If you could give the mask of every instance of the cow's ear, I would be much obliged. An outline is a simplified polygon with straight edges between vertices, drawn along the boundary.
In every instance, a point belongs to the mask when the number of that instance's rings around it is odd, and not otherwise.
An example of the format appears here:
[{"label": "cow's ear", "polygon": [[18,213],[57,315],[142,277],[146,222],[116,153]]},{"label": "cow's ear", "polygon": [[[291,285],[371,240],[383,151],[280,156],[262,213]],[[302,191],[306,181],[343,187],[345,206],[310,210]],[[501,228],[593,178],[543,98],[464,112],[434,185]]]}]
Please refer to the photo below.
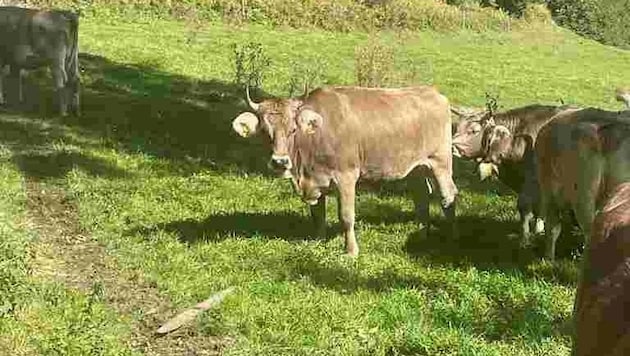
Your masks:
[{"label": "cow's ear", "polygon": [[243,112],[238,117],[233,120],[232,125],[233,130],[241,136],[246,138],[254,134],[258,131],[259,124],[259,120],[255,114],[248,112]]},{"label": "cow's ear", "polygon": [[313,134],[318,128],[322,126],[323,120],[322,116],[316,112],[309,109],[302,110],[298,116],[298,124],[303,133],[309,134]]}]

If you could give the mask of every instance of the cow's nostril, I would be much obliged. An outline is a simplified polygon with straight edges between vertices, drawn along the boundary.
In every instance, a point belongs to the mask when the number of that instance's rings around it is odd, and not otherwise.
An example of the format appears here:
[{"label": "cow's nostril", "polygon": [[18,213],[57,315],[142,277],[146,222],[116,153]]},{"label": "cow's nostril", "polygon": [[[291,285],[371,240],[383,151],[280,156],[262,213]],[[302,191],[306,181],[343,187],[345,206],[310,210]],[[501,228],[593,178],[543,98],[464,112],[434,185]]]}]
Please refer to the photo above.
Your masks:
[{"label": "cow's nostril", "polygon": [[289,164],[289,160],[286,158],[275,158],[271,160],[272,166],[275,168],[286,168]]}]

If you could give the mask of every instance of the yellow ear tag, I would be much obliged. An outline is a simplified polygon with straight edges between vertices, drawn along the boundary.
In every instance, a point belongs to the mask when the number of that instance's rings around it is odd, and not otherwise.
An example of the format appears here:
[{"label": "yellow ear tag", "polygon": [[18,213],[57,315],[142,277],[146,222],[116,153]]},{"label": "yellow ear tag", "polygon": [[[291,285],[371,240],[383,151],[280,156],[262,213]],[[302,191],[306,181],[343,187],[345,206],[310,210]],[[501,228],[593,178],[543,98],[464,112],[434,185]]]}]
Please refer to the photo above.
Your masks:
[{"label": "yellow ear tag", "polygon": [[242,132],[245,137],[246,137],[250,135],[250,130],[248,126],[246,124],[242,123],[241,124],[242,128]]},{"label": "yellow ear tag", "polygon": [[498,173],[498,168],[492,163],[480,163],[478,167],[479,171],[480,180],[482,181],[490,177],[496,172]]}]

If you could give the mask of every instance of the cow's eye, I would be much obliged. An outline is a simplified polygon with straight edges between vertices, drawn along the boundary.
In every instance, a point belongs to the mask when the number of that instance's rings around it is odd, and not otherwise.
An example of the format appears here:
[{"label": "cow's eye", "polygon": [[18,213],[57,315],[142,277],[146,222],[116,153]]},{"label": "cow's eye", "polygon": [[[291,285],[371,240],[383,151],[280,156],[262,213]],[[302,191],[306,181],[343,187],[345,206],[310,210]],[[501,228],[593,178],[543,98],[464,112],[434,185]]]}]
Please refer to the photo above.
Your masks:
[{"label": "cow's eye", "polygon": [[473,135],[477,135],[480,131],[480,129],[478,128],[473,128],[471,131],[471,132]]}]

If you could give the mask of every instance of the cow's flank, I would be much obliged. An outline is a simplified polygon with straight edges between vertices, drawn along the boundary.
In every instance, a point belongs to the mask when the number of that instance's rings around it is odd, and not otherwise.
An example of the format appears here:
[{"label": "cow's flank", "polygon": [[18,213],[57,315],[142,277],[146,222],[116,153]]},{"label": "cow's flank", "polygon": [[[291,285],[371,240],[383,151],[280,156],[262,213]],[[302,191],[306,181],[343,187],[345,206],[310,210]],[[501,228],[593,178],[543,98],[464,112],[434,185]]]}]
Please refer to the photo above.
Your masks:
[{"label": "cow's flank", "polygon": [[540,131],[535,149],[536,153],[537,175],[540,186],[540,210],[546,219],[547,257],[553,259],[555,255],[555,242],[560,233],[561,210],[567,208],[573,211],[579,224],[587,238],[591,236],[593,220],[596,212],[617,185],[630,181],[630,112],[613,112],[596,109],[586,109],[560,115]]},{"label": "cow's flank", "polygon": [[594,220],[592,234],[584,257],[574,310],[576,330],[574,344],[574,356],[597,355],[626,355],[630,347],[630,183],[623,183],[612,190],[603,207]]}]

